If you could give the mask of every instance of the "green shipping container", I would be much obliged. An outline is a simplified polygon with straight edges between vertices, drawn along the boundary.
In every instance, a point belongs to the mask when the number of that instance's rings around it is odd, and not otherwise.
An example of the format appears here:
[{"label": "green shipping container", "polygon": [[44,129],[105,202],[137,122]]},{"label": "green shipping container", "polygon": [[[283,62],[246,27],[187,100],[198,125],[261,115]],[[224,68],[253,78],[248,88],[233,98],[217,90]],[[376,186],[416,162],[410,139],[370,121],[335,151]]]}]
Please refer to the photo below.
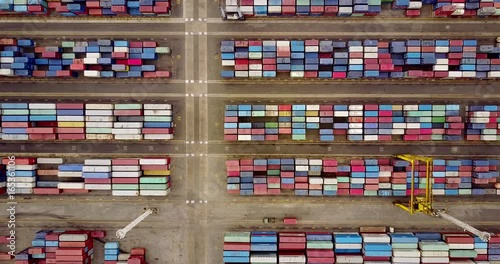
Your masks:
[{"label": "green shipping container", "polygon": [[378,196],[378,191],[374,190],[365,190],[364,192],[364,196]]},{"label": "green shipping container", "polygon": [[62,59],[75,59],[76,57],[75,53],[63,53],[62,55]]},{"label": "green shipping container", "polygon": [[2,114],[5,115],[29,115],[29,110],[27,109],[4,109],[3,111],[2,109]]},{"label": "green shipping container", "polygon": [[252,116],[255,117],[265,117],[265,111],[252,111]]},{"label": "green shipping container", "polygon": [[309,6],[310,4],[310,0],[297,0],[296,3],[297,6]]},{"label": "green shipping container", "polygon": [[115,190],[139,190],[139,185],[137,184],[112,184],[112,189]]},{"label": "green shipping container", "polygon": [[32,109],[31,111],[30,109],[30,114],[33,115],[55,115],[58,113],[56,113],[57,111],[56,110],[48,109]]},{"label": "green shipping container", "polygon": [[477,256],[477,252],[474,250],[450,250],[449,253],[450,258],[476,258]]},{"label": "green shipping container", "polygon": [[446,106],[444,105],[433,105],[432,108],[433,112],[434,110],[439,111],[444,111],[446,110]]},{"label": "green shipping container", "polygon": [[168,183],[168,181],[167,177],[140,177],[139,179],[141,184],[164,184]]},{"label": "green shipping container", "polygon": [[306,135],[300,134],[302,135],[294,134],[292,136],[293,141],[294,140],[306,140]]},{"label": "green shipping container", "polygon": [[142,104],[115,104],[114,109],[117,110],[142,110]]},{"label": "green shipping container", "polygon": [[302,123],[306,122],[306,117],[300,117],[294,116],[296,117],[292,117],[292,122],[297,123]]},{"label": "green shipping container", "polygon": [[338,186],[336,185],[323,185],[323,189],[326,191],[336,191],[338,190]]},{"label": "green shipping container", "polygon": [[350,177],[337,177],[337,182],[340,183],[349,183],[350,181]]},{"label": "green shipping container", "polygon": [[432,122],[435,123],[444,123],[446,122],[446,118],[444,117],[432,117]]},{"label": "green shipping container", "polygon": [[472,195],[472,190],[470,189],[459,189],[459,195]]},{"label": "green shipping container", "polygon": [[156,47],[156,53],[161,54],[169,54],[171,53],[171,49],[168,47]]},{"label": "green shipping container", "polygon": [[73,41],[63,41],[61,44],[62,47],[65,48],[71,48],[75,47],[75,42]]},{"label": "green shipping container", "polygon": [[333,242],[329,241],[307,241],[307,249],[333,249]]},{"label": "green shipping container", "polygon": [[446,115],[445,112],[446,111],[433,111],[432,114],[435,118],[436,117],[441,116],[441,117]]},{"label": "green shipping container", "polygon": [[419,242],[419,247],[421,250],[430,251],[447,251],[449,250],[449,246],[444,242]]},{"label": "green shipping container", "polygon": [[112,134],[112,128],[98,128],[86,127],[86,130],[85,130],[87,134]]},{"label": "green shipping container", "polygon": [[250,232],[227,232],[224,237],[224,242],[232,242],[249,243],[250,241]]},{"label": "green shipping container", "polygon": [[267,170],[267,175],[270,176],[279,176],[280,174],[280,170]]},{"label": "green shipping container", "polygon": [[443,135],[431,135],[431,140],[443,140],[443,138],[444,140]]},{"label": "green shipping container", "polygon": [[140,189],[143,190],[166,190],[168,189],[167,184],[140,184]]},{"label": "green shipping container", "polygon": [[276,122],[266,122],[265,124],[265,128],[278,128],[278,123]]}]

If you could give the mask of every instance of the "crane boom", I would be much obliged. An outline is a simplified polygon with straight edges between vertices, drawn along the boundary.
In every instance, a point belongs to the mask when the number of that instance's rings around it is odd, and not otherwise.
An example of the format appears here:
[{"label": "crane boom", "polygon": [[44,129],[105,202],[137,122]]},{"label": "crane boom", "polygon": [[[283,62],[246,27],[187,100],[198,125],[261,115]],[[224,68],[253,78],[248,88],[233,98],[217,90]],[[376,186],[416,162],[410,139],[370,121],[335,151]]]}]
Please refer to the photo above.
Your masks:
[{"label": "crane boom", "polygon": [[443,210],[436,210],[435,213],[437,217],[440,217],[447,220],[469,232],[477,236],[482,240],[486,242],[490,240],[491,236],[491,234],[477,229],[468,224],[463,222],[448,214]]},{"label": "crane boom", "polygon": [[123,229],[119,229],[116,233],[117,238],[122,239],[123,239],[128,232],[141,222],[147,217],[154,212],[152,211],[154,210],[148,209],[145,212],[130,223],[124,228]]}]

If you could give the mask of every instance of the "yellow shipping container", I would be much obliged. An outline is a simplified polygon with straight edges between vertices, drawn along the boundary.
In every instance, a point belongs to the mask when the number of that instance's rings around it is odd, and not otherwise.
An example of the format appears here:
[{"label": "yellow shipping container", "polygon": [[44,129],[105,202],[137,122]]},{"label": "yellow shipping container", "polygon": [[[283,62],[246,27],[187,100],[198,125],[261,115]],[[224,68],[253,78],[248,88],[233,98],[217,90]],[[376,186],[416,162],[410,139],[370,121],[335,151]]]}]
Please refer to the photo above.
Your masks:
[{"label": "yellow shipping container", "polygon": [[283,116],[287,117],[291,116],[292,112],[293,111],[279,111],[279,116]]},{"label": "yellow shipping container", "polygon": [[170,170],[144,170],[143,173],[144,176],[170,176]]},{"label": "yellow shipping container", "polygon": [[85,127],[85,122],[58,122],[58,127],[71,128],[81,128]]},{"label": "yellow shipping container", "polygon": [[319,116],[319,115],[318,111],[308,110],[310,111],[306,111],[306,116],[311,117],[315,117]]}]

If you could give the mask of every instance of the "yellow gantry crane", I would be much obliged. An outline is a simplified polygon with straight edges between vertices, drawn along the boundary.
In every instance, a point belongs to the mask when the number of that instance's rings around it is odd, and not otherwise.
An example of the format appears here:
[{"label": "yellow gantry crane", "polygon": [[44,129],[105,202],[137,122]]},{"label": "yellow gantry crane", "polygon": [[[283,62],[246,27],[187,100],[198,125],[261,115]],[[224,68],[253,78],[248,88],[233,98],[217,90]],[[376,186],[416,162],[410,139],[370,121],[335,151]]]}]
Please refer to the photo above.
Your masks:
[{"label": "yellow gantry crane", "polygon": [[[407,202],[403,202],[397,201],[393,204],[413,215],[416,212],[420,212],[430,216],[437,217],[445,219],[467,231],[477,236],[484,241],[489,241],[491,237],[491,234],[487,232],[481,231],[447,214],[444,209],[437,210],[433,208],[432,183],[432,178],[433,158],[419,156],[415,155],[405,154],[403,155],[396,155],[395,157],[409,162],[411,166],[411,189],[410,200]],[[423,162],[426,167],[426,181],[425,196],[418,196],[414,194],[415,188],[414,178],[415,176],[415,166],[417,162]]]}]

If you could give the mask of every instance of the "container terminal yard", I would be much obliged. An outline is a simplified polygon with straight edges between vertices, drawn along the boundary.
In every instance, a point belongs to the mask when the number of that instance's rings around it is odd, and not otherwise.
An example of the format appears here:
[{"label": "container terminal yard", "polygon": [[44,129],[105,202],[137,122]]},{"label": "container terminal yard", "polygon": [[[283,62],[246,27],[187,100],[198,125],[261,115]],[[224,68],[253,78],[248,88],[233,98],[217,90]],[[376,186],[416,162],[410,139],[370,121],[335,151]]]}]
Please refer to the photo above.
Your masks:
[{"label": "container terminal yard", "polygon": [[[468,106],[500,106],[500,87],[497,79],[372,78],[336,80],[328,79],[293,79],[282,73],[275,78],[222,78],[221,41],[257,40],[419,40],[474,39],[481,45],[494,44],[500,35],[499,17],[484,15],[494,7],[499,11],[498,2],[466,3],[464,14],[475,18],[457,17],[463,8],[433,10],[433,2],[424,3],[419,17],[409,19],[416,12],[406,8],[392,9],[388,3],[373,17],[298,16],[284,17],[271,15],[279,5],[270,0],[267,10],[257,1],[237,1],[246,17],[245,21],[222,20],[220,6],[227,8],[233,2],[197,1],[139,1],[112,2],[109,7],[86,3],[93,15],[82,17],[80,6],[57,7],[60,2],[49,1],[58,13],[73,12],[78,16],[57,15],[41,16],[0,15],[1,38],[31,39],[43,46],[54,46],[66,41],[94,41],[102,39],[157,42],[158,46],[171,48],[171,54],[162,54],[157,62],[146,61],[172,74],[170,78],[99,78],[1,77],[0,84],[3,122],[25,122],[13,117],[20,110],[32,122],[30,130],[14,130],[2,124],[2,134],[24,134],[28,140],[16,140],[16,135],[0,140],[0,152],[3,159],[10,157],[40,159],[35,168],[46,173],[33,183],[18,185],[18,191],[32,194],[1,195],[3,213],[15,202],[16,263],[65,263],[61,247],[68,245],[63,235],[45,234],[42,230],[66,230],[77,246],[93,239],[93,253],[76,251],[93,259],[92,263],[145,263],[140,258],[117,261],[115,242],[119,242],[120,252],[134,255],[146,248],[145,260],[150,264],[293,263],[332,263],[332,253],[337,263],[363,263],[358,256],[365,256],[365,261],[391,261],[390,256],[406,257],[406,261],[391,260],[395,263],[499,263],[497,247],[500,230],[500,207],[497,164],[500,154],[498,118],[499,110],[488,107],[487,122],[469,118]],[[347,121],[336,119],[327,127],[335,133],[335,140],[321,140],[319,130],[308,124],[305,140],[289,133],[279,133],[278,139],[227,140],[227,123],[288,123],[272,116],[230,119],[227,112],[239,105],[255,106],[312,105],[330,106],[377,105],[381,115],[383,106],[414,105],[406,113],[419,110],[418,105],[442,105],[452,119],[454,132],[437,121],[416,121],[434,126],[429,136],[455,140],[406,140],[399,134],[387,141],[348,140],[349,133],[333,126]],[[433,246],[452,258],[425,259],[429,245],[418,245],[418,251],[398,253],[398,239],[379,236],[371,241],[369,235],[360,240],[354,235],[346,239],[331,232],[380,233],[380,228],[359,230],[363,227],[392,227],[397,232],[433,232],[463,233],[463,229],[449,221],[421,213],[410,214],[392,203],[410,200],[411,169],[395,155],[411,154],[434,159],[433,209],[446,209],[446,213],[480,230],[492,233],[489,244],[472,237],[463,240],[442,236],[447,245]],[[98,114],[115,129],[127,122],[145,124],[172,122],[174,139],[146,139],[147,131],[137,129],[131,137],[117,134],[109,127],[94,128],[85,123],[67,129],[65,122],[40,121],[40,112],[64,116],[57,104],[111,104],[115,107]],[[170,160],[168,173],[140,165],[97,165],[90,160],[146,160],[151,158]],[[171,119],[146,119],[147,105],[171,105]],[[313,160],[304,179],[303,169],[276,168],[276,159],[283,165],[286,159]],[[121,115],[116,105],[141,104],[141,116]],[[419,198],[426,193],[426,172],[419,167],[415,183]],[[114,235],[142,214],[153,212],[120,239]],[[64,159],[66,164],[79,165],[80,171],[64,172],[64,166],[43,164],[55,158]],[[7,225],[11,215],[3,214],[0,236],[8,236],[13,229]],[[85,131],[77,140],[63,140],[65,131]],[[318,160],[338,161],[338,167],[322,166],[318,177]],[[141,177],[125,178],[119,169],[143,172]],[[131,15],[107,16],[111,10],[121,12],[126,4]],[[21,256],[40,258],[44,246],[46,261],[21,260]],[[362,131],[381,121],[348,121],[363,124]],[[140,195],[159,193],[148,188],[168,188],[168,195]],[[285,233],[308,233],[307,238],[289,238]],[[36,133],[52,133],[50,139],[36,140]],[[81,112],[86,122],[93,122],[92,112]],[[54,112],[30,106],[53,105]],[[325,10],[335,10],[337,4],[325,2]],[[347,164],[351,172],[328,174],[332,170],[344,170]],[[103,139],[88,136],[96,128]],[[341,247],[342,239],[349,242],[351,251]],[[76,235],[80,229],[100,234]],[[261,17],[248,15],[252,5]],[[414,133],[413,125],[404,127],[404,133]],[[15,1],[16,10],[23,10],[22,1]],[[171,7],[170,16],[163,16],[165,6]],[[298,220],[294,225],[283,223],[283,219]],[[261,127],[250,127],[251,133],[231,133],[250,135]],[[407,243],[415,243],[414,236],[406,235]],[[250,168],[243,162],[260,160]],[[243,233],[273,230],[280,233]],[[51,194],[41,194],[38,189],[50,189]],[[286,254],[286,247],[294,247],[293,254]],[[378,1],[369,1],[367,6],[378,6]],[[368,118],[367,110],[363,108],[361,118]],[[20,252],[32,246],[30,255]],[[3,106],[25,106],[21,110]],[[0,252],[10,251],[3,243]],[[343,257],[348,252],[358,258]],[[291,113],[287,116],[297,118],[300,114]],[[489,137],[473,137],[467,140],[471,134]],[[421,5],[412,0],[411,7]],[[123,177],[109,176],[116,172]],[[474,111],[486,112],[483,107]]]}]

